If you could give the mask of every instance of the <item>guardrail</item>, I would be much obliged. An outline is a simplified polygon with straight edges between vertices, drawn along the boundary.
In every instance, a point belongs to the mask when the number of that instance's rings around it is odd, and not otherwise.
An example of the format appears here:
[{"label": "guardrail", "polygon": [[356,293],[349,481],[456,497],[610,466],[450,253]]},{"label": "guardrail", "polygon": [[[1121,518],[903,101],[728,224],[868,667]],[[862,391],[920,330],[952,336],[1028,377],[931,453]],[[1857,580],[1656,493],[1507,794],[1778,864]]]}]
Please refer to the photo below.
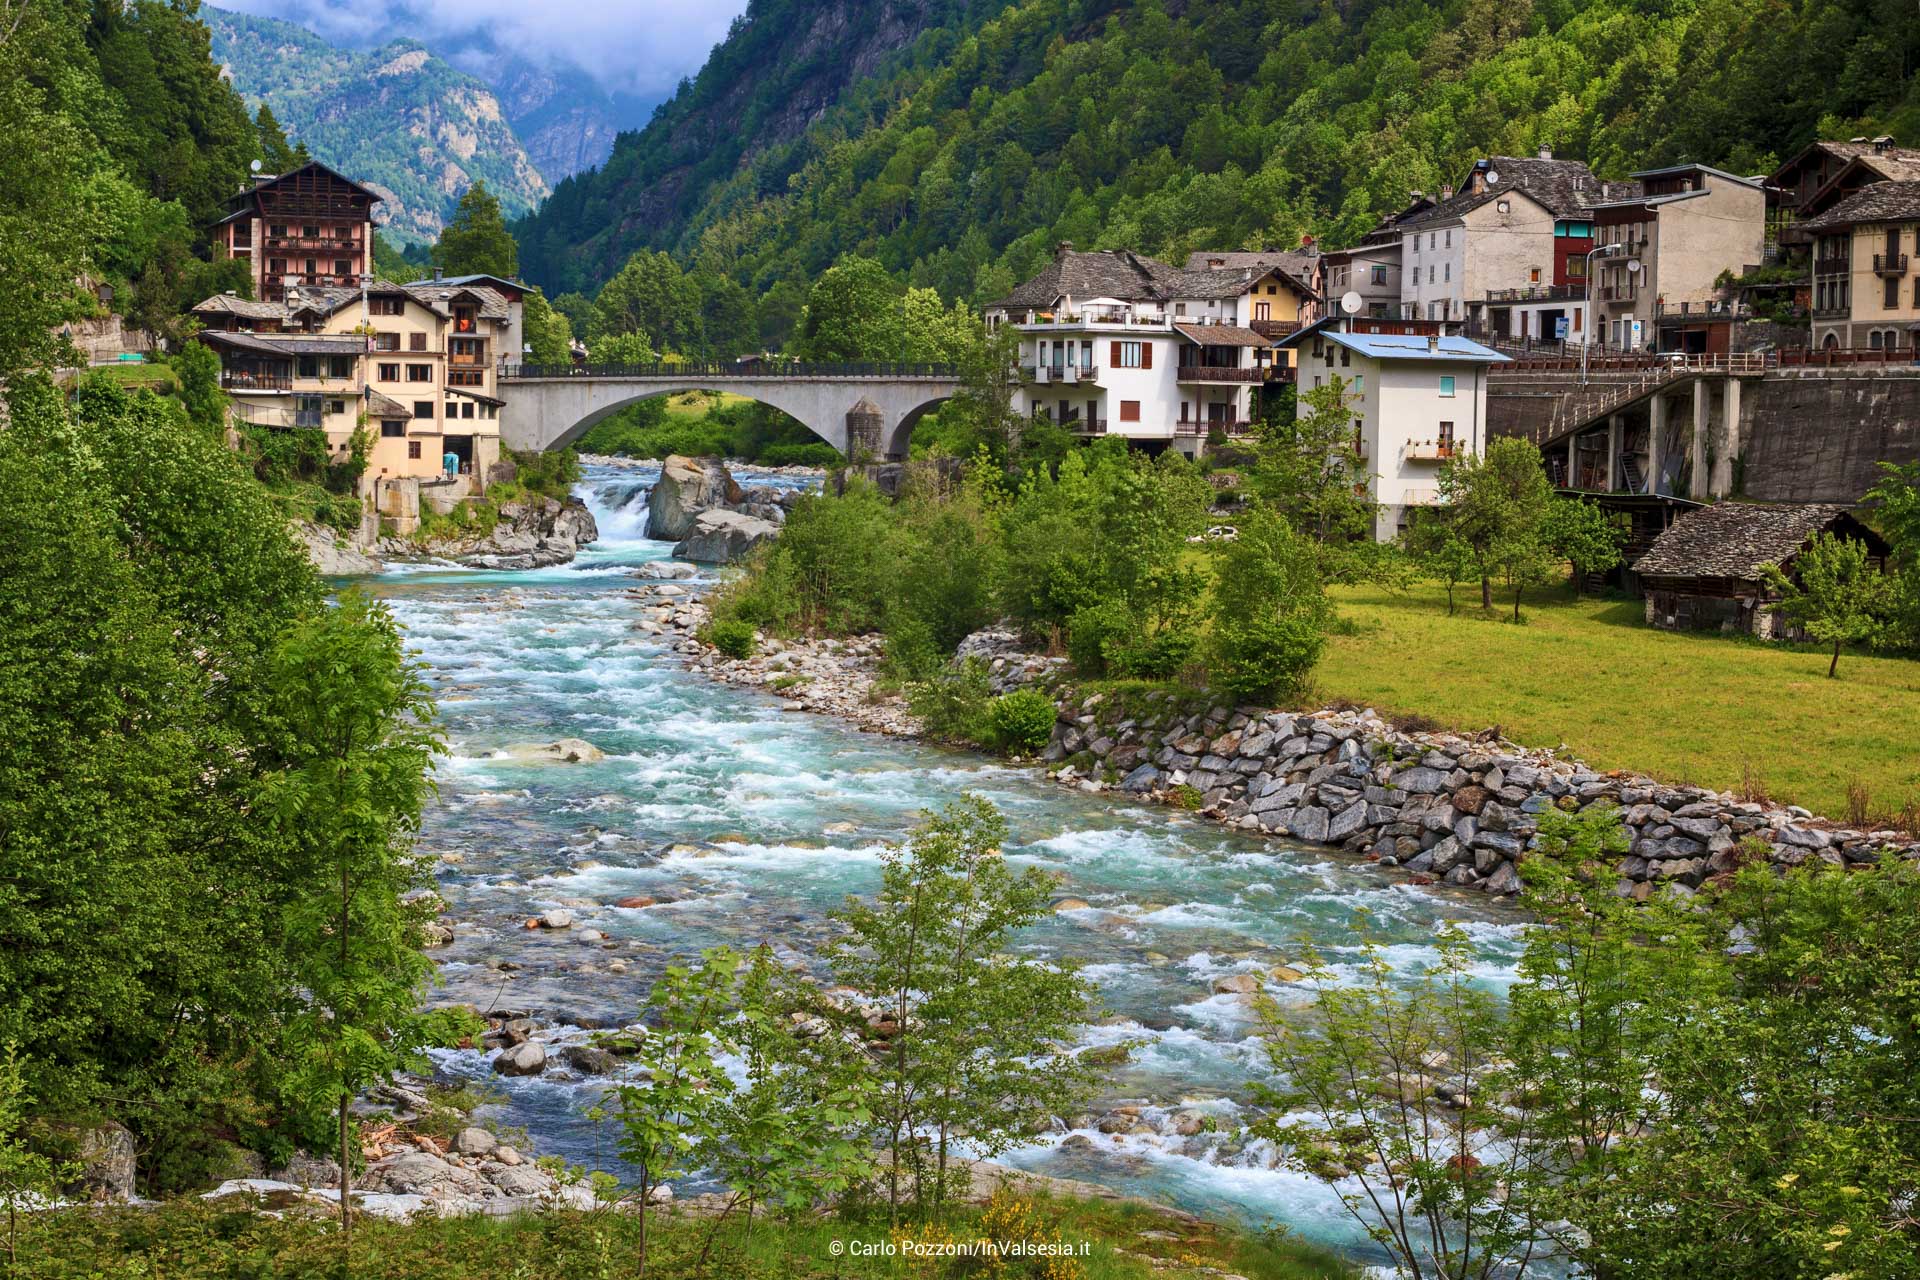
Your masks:
[{"label": "guardrail", "polygon": [[688,379],[709,378],[745,379],[844,378],[901,378],[957,380],[957,367],[947,363],[770,361],[736,362],[725,361],[577,364],[509,364],[502,367],[503,379],[567,378],[571,377]]}]

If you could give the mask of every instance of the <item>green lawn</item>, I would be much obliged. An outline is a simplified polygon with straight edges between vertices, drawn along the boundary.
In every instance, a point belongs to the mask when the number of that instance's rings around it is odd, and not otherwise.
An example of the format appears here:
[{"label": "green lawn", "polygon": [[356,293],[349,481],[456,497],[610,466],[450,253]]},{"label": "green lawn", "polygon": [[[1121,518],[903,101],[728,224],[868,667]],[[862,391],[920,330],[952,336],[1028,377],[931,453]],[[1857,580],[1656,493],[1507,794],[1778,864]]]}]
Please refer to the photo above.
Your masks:
[{"label": "green lawn", "polygon": [[1639,600],[1572,600],[1564,587],[1540,591],[1526,602],[1522,626],[1506,621],[1512,603],[1483,616],[1475,587],[1461,589],[1459,613],[1449,618],[1441,590],[1426,584],[1401,597],[1367,586],[1336,591],[1339,610],[1356,632],[1334,637],[1314,675],[1320,700],[1347,700],[1469,731],[1498,724],[1515,742],[1548,747],[1564,742],[1595,767],[1639,770],[1670,781],[1739,789],[1749,769],[1775,799],[1799,803],[1832,818],[1847,816],[1849,784],[1865,785],[1873,816],[1891,815],[1920,799],[1920,662],[1849,652],[1841,658],[1838,679],[1826,679],[1827,656],[1815,650],[1709,634],[1670,633],[1645,626]]},{"label": "green lawn", "polygon": [[665,411],[671,417],[698,419],[706,417],[711,409],[747,403],[749,398],[731,393],[711,393],[695,391],[668,396],[665,401]]},{"label": "green lawn", "polygon": [[86,375],[102,375],[129,391],[145,389],[161,394],[174,394],[178,388],[178,379],[171,367],[164,364],[140,362],[126,362],[89,367]]}]

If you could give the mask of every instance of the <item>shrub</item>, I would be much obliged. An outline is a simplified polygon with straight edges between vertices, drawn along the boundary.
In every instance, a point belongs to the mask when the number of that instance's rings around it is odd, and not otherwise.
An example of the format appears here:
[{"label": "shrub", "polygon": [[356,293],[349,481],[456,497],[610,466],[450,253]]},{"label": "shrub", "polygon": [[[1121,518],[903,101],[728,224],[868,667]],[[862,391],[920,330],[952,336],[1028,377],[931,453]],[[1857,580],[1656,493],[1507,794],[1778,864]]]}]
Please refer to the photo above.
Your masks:
[{"label": "shrub", "polygon": [[1240,524],[1238,538],[1222,553],[1213,596],[1214,614],[1209,669],[1209,681],[1245,700],[1266,701],[1301,689],[1319,656],[1333,615],[1322,585],[1315,546],[1270,511],[1252,511]]},{"label": "shrub", "polygon": [[707,630],[707,641],[725,655],[736,660],[751,657],[756,649],[755,630],[751,623],[737,617],[712,621]]},{"label": "shrub", "polygon": [[989,739],[988,705],[991,697],[987,665],[978,658],[969,658],[960,664],[911,687],[908,695],[910,709],[925,722],[928,731],[935,736],[963,742],[982,743]]},{"label": "shrub", "polygon": [[1111,653],[1134,628],[1135,622],[1129,610],[1120,601],[1108,601],[1081,609],[1072,615],[1068,625],[1068,656],[1075,670],[1090,677],[1107,673]]},{"label": "shrub", "polygon": [[769,466],[803,466],[829,468],[839,465],[842,461],[839,451],[825,442],[814,443],[772,444],[761,449],[755,460]]},{"label": "shrub", "polygon": [[1196,630],[1182,620],[1174,620],[1151,630],[1139,626],[1107,639],[1108,665],[1115,674],[1153,680],[1167,680],[1177,675],[1188,665],[1199,645],[1199,636]]},{"label": "shrub", "polygon": [[1050,739],[1057,716],[1057,708],[1052,698],[1038,689],[1027,688],[1013,691],[992,700],[987,709],[987,723],[993,742],[1004,749],[1031,752],[1043,749]]},{"label": "shrub", "polygon": [[357,498],[343,495],[333,495],[321,501],[316,508],[316,517],[320,523],[327,525],[341,532],[350,534],[357,530],[362,518],[362,505]]},{"label": "shrub", "polygon": [[1293,616],[1276,619],[1254,619],[1226,625],[1215,632],[1209,676],[1211,683],[1234,694],[1239,701],[1268,702],[1301,690],[1322,649],[1323,635],[1311,619]]}]

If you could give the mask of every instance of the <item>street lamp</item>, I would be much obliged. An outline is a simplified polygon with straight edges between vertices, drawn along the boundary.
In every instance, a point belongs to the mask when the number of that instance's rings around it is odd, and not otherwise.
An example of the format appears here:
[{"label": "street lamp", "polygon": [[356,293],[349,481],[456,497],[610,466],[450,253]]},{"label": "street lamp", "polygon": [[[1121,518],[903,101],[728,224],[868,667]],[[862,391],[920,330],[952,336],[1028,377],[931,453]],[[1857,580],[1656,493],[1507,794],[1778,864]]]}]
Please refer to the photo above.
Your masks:
[{"label": "street lamp", "polygon": [[1594,261],[1595,257],[1614,257],[1626,253],[1626,246],[1623,242],[1593,247],[1586,254],[1586,331],[1582,345],[1581,381],[1584,385],[1588,380],[1589,353],[1595,334],[1594,326],[1595,316],[1593,305],[1595,300]]}]

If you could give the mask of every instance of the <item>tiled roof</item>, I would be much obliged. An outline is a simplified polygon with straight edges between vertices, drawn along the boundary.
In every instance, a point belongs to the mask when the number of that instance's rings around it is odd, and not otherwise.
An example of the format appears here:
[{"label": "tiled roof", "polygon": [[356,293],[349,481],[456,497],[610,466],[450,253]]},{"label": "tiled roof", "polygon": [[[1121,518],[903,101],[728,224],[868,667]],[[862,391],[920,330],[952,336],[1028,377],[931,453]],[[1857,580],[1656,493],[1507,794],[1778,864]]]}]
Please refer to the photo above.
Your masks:
[{"label": "tiled roof", "polygon": [[209,314],[230,314],[250,319],[284,319],[286,315],[285,307],[278,303],[262,302],[241,297],[234,293],[223,293],[209,297],[192,308],[196,313]]},{"label": "tiled roof", "polygon": [[[1222,269],[1279,269],[1303,284],[1310,283],[1322,254],[1316,247],[1291,250],[1235,251],[1212,251],[1198,250],[1190,252],[1184,266],[1188,272]],[[1218,269],[1209,265],[1217,260],[1221,264]]]},{"label": "tiled roof", "polygon": [[1888,221],[1906,221],[1920,219],[1920,180],[1878,182],[1865,187],[1840,201],[1828,210],[1799,224],[1806,231],[1850,226],[1855,224]]},{"label": "tiled roof", "polygon": [[295,354],[358,354],[367,351],[367,338],[354,334],[334,335],[310,334],[256,334],[242,331],[204,330],[195,336],[205,340],[259,353],[280,355]]},{"label": "tiled roof", "polygon": [[1847,506],[1840,504],[1761,504],[1726,501],[1681,515],[1632,566],[1642,576],[1723,578],[1738,580],[1759,580],[1763,564],[1783,564],[1799,553],[1813,534],[1843,520],[1854,525]]},{"label": "tiled roof", "polygon": [[1041,307],[1053,305],[1062,295],[1080,299],[1109,297],[1124,301],[1161,300],[1165,295],[1162,287],[1178,273],[1162,262],[1123,250],[1081,252],[1063,248],[1041,273],[1017,287],[994,307]]},{"label": "tiled roof", "polygon": [[[1497,174],[1500,181],[1473,191],[1470,182],[1463,190],[1423,212],[1399,221],[1397,229],[1406,230],[1455,220],[1492,199],[1517,192],[1534,200],[1559,218],[1576,214],[1601,198],[1603,186],[1582,161],[1498,156],[1487,158],[1485,168]],[[1633,184],[1615,183],[1610,195],[1618,196],[1631,189]]]},{"label": "tiled roof", "polygon": [[[194,306],[194,311],[207,314],[226,313],[249,319],[272,319],[287,321],[305,311],[330,316],[346,305],[358,302],[361,294],[358,288],[326,286],[302,286],[290,290],[284,302],[261,302],[244,299],[232,294],[218,294]],[[481,319],[502,320],[510,317],[510,303],[504,295],[491,287],[435,282],[419,285],[400,285],[377,279],[368,286],[368,295],[403,295],[443,317],[450,315],[452,302],[458,298],[470,298],[477,304]]]},{"label": "tiled roof", "polygon": [[1198,345],[1249,347],[1269,347],[1274,344],[1269,339],[1249,328],[1222,324],[1199,324],[1176,322],[1172,327],[1183,336]]}]

